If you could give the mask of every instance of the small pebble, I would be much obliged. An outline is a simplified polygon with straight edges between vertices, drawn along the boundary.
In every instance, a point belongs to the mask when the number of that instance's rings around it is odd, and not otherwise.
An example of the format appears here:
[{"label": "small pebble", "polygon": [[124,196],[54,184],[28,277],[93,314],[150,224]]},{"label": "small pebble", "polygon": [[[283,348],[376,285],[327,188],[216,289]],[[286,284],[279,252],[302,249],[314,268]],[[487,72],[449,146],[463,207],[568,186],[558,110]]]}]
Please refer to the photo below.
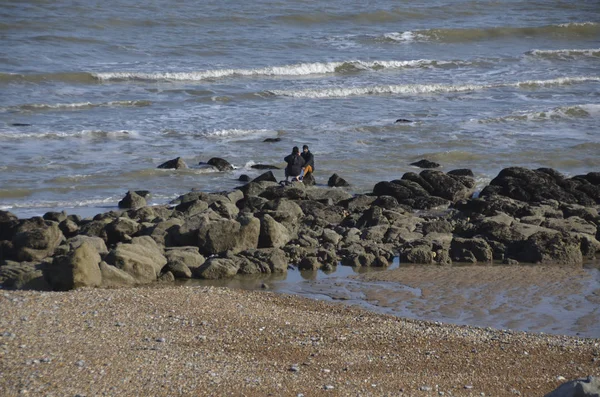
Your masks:
[{"label": "small pebble", "polygon": [[163,337],[159,337],[161,338],[157,338],[156,341],[160,343],[162,343],[166,342],[166,339]]},{"label": "small pebble", "polygon": [[299,366],[296,364],[292,365],[289,369],[290,371],[295,372],[299,372],[300,370]]},{"label": "small pebble", "polygon": [[85,362],[84,360],[80,360],[76,362],[75,365],[79,367],[83,367],[85,366]]},{"label": "small pebble", "polygon": [[324,390],[333,390],[334,388],[334,386],[332,385],[325,385],[324,388]]},{"label": "small pebble", "polygon": [[424,391],[432,391],[432,387],[428,386],[421,386],[419,389],[419,390]]}]

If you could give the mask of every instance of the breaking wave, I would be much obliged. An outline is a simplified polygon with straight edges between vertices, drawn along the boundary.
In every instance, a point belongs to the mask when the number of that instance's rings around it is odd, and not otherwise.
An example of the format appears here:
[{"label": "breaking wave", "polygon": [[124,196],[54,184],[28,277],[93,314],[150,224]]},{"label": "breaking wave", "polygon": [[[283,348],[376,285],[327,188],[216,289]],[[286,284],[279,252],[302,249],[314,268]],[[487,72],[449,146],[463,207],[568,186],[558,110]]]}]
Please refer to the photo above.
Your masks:
[{"label": "breaking wave", "polygon": [[538,37],[543,36],[578,39],[583,38],[597,38],[600,33],[600,24],[595,22],[586,22],[582,23],[572,23],[532,27],[502,27],[480,28],[448,29],[427,29],[411,31],[396,32],[392,32],[371,37],[376,41],[401,42],[406,43],[416,41],[429,41],[449,43],[457,43],[487,40],[508,37],[512,38],[527,37]]},{"label": "breaking wave", "polygon": [[563,106],[554,108],[549,110],[541,111],[526,111],[517,113],[510,115],[494,118],[489,118],[477,121],[483,124],[508,122],[517,121],[540,121],[568,119],[583,118],[591,117],[596,118],[600,117],[600,104],[581,104],[583,105]]},{"label": "breaking wave", "polygon": [[374,95],[397,94],[405,95],[439,93],[464,92],[495,88],[508,87],[529,88],[559,85],[564,85],[595,81],[600,81],[600,77],[567,77],[545,80],[535,80],[512,83],[482,85],[478,84],[446,85],[448,84],[424,84],[371,86],[363,87],[337,87],[313,89],[301,90],[276,90],[266,91],[261,94],[264,96],[283,96],[299,98],[329,98]]},{"label": "breaking wave", "polygon": [[530,56],[548,59],[563,59],[570,60],[576,58],[600,58],[600,49],[572,49],[550,50],[545,50],[535,49],[530,51],[525,54]]},{"label": "breaking wave", "polygon": [[153,102],[145,100],[131,100],[127,101],[113,101],[101,103],[83,102],[75,103],[35,104],[26,104],[8,107],[0,110],[17,111],[31,112],[40,111],[63,110],[72,110],[87,109],[101,107],[141,107],[150,106]]}]

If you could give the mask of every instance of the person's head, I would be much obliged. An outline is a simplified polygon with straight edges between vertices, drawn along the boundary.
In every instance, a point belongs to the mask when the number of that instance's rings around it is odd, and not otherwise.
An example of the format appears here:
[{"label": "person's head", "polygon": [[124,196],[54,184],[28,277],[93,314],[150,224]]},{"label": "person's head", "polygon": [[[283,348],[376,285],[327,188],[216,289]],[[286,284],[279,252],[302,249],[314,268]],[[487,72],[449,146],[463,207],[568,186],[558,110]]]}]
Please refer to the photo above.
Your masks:
[{"label": "person's head", "polygon": [[303,152],[307,152],[309,151],[309,147],[307,145],[303,145]]},{"label": "person's head", "polygon": [[292,152],[292,154],[297,154],[295,155],[299,154],[299,148],[296,146],[294,146]]}]

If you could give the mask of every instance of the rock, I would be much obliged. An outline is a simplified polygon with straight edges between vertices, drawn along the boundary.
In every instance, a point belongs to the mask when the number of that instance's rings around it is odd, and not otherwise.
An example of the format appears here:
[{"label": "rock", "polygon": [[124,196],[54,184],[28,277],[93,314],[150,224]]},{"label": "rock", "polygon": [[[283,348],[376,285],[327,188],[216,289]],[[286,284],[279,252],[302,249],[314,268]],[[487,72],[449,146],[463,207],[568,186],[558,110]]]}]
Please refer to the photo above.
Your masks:
[{"label": "rock", "polygon": [[254,169],[262,170],[269,169],[267,170],[276,169],[280,169],[280,167],[274,165],[262,164],[255,164],[250,167]]},{"label": "rock", "polygon": [[[182,265],[188,268],[191,272],[191,276],[197,277],[196,271],[206,261],[205,257],[198,253],[198,247],[173,247],[166,250],[165,255],[167,259],[167,269],[176,269],[182,267]],[[177,278],[177,273],[173,271],[174,274]]]},{"label": "rock", "polygon": [[400,260],[409,263],[415,263],[428,264],[434,261],[434,257],[432,242],[424,239],[421,239],[410,242],[404,244],[400,249]]},{"label": "rock", "polygon": [[303,184],[307,186],[314,186],[316,183],[316,181],[314,177],[314,173],[312,172],[305,174],[302,180]]},{"label": "rock", "polygon": [[317,270],[324,266],[323,265],[319,260],[318,258],[314,257],[310,256],[312,257],[306,257],[302,258],[302,259],[298,265],[298,269],[301,270]]},{"label": "rock", "polygon": [[137,222],[128,218],[121,217],[116,219],[112,222],[107,225],[105,229],[108,244],[113,245],[119,242],[128,242],[141,228],[140,224]]},{"label": "rock", "polygon": [[0,268],[0,284],[1,288],[6,289],[33,290],[49,291],[53,289],[51,287],[46,281],[43,276],[43,270],[46,264],[43,263],[6,261]]},{"label": "rock", "polygon": [[124,198],[118,202],[118,208],[130,208],[135,209],[143,207],[147,205],[145,198],[140,195],[136,192],[128,191]]},{"label": "rock", "polygon": [[183,202],[175,207],[175,210],[183,213],[187,217],[206,211],[208,209],[209,205],[207,202],[199,199],[196,200]]},{"label": "rock", "polygon": [[61,231],[66,238],[70,238],[71,237],[76,236],[79,231],[79,225],[70,219],[66,219],[59,223],[59,227]]},{"label": "rock", "polygon": [[581,265],[583,261],[583,257],[580,247],[580,241],[578,238],[557,232],[552,233],[541,231],[533,234],[523,241],[516,242],[509,247],[509,252],[507,256],[521,262],[547,264],[574,265]]},{"label": "rock", "polygon": [[238,180],[242,182],[250,182],[251,180],[250,176],[246,175],[247,174],[243,174],[239,176]]},{"label": "rock", "polygon": [[55,257],[52,265],[48,267],[44,273],[45,278],[54,290],[58,290],[63,291],[85,287],[97,287],[101,285],[101,274],[99,266],[101,259],[94,246],[84,241],[81,245],[66,255]]},{"label": "rock", "polygon": [[472,170],[470,169],[453,169],[455,170],[448,171],[447,174],[457,176],[472,177],[470,178],[474,177],[474,174]]},{"label": "rock", "polygon": [[172,272],[168,271],[159,276],[157,280],[158,281],[162,283],[172,283],[175,281],[175,277]]},{"label": "rock", "polygon": [[428,169],[432,168],[436,168],[440,167],[440,164],[424,159],[409,164],[420,168],[428,168]]},{"label": "rock", "polygon": [[412,123],[412,121],[408,119],[400,118],[395,121],[395,123]]},{"label": "rock", "polygon": [[573,203],[590,206],[600,203],[600,186],[594,183],[595,179],[578,177],[567,179],[555,170],[544,168],[533,170],[520,167],[510,167],[502,170],[481,192],[479,196],[501,195],[525,202],[540,202],[550,199],[566,204]]},{"label": "rock", "polygon": [[459,178],[452,175],[444,174],[443,172],[430,170],[426,170],[418,174],[422,177],[432,186],[433,190],[432,195],[443,198],[452,202],[455,202],[462,199],[470,198],[474,192],[473,186],[466,186]]},{"label": "rock", "polygon": [[56,222],[59,223],[67,219],[67,215],[65,211],[61,211],[63,212],[48,212],[43,215],[43,219]]},{"label": "rock", "polygon": [[0,240],[5,240],[12,241],[14,233],[15,228],[19,222],[17,216],[7,211],[0,210]]},{"label": "rock", "polygon": [[67,243],[72,251],[80,247],[83,243],[87,243],[93,246],[100,255],[104,255],[108,253],[108,250],[104,240],[98,237],[94,237],[82,235],[80,235],[67,240]]},{"label": "rock", "polygon": [[237,217],[239,213],[239,209],[236,205],[230,202],[214,202],[208,207],[222,217],[228,219],[233,219]]},{"label": "rock", "polygon": [[177,158],[167,161],[159,165],[157,168],[162,169],[184,169],[188,168],[186,163],[180,158],[182,157],[177,157]]},{"label": "rock", "polygon": [[114,266],[110,265],[103,261],[101,261],[99,266],[102,278],[101,287],[105,288],[122,287],[133,286],[137,284],[136,279],[128,273]]},{"label": "rock", "polygon": [[264,173],[252,180],[252,182],[277,182],[277,180],[274,175],[272,171],[269,171]]},{"label": "rock", "polygon": [[284,251],[277,248],[269,248],[267,249],[255,249],[243,251],[236,256],[234,260],[239,263],[239,268],[238,273],[242,274],[273,273],[286,273],[288,268],[288,260]]},{"label": "rock", "polygon": [[308,200],[318,201],[322,202],[331,200],[331,204],[337,205],[341,201],[349,199],[353,197],[350,193],[343,189],[335,189],[313,188],[306,188],[305,193]]},{"label": "rock", "polygon": [[267,138],[263,140],[263,142],[270,143],[280,142],[281,140],[282,139],[278,137],[276,138]]},{"label": "rock", "polygon": [[244,195],[244,197],[253,196],[261,196],[269,188],[281,188],[280,185],[275,182],[268,182],[262,181],[264,182],[250,182],[238,188]]},{"label": "rock", "polygon": [[472,263],[481,262],[488,263],[493,260],[493,253],[492,249],[484,239],[478,238],[466,239],[458,237],[455,237],[452,241],[450,249],[450,256],[453,261],[460,262],[468,262]]},{"label": "rock", "polygon": [[210,221],[206,220],[200,223],[197,234],[197,245],[203,255],[212,255],[222,253],[230,250],[236,253],[248,249],[257,248],[259,240],[261,225],[261,221],[250,214],[244,213],[237,218],[237,220],[223,219],[216,221]]},{"label": "rock", "polygon": [[563,383],[561,386],[544,396],[545,397],[600,397],[600,378],[592,376],[588,376],[587,378],[582,378]]},{"label": "rock", "polygon": [[192,278],[192,272],[191,270],[185,263],[181,262],[172,262],[170,263],[168,262],[165,268],[167,271],[172,273],[175,278]]},{"label": "rock", "polygon": [[41,217],[36,217],[19,222],[15,229],[15,233],[12,240],[14,255],[18,261],[37,261],[52,255],[54,251],[64,239],[64,237],[56,222],[43,220]]},{"label": "rock", "polygon": [[346,181],[346,180],[342,178],[337,174],[334,173],[329,179],[328,182],[328,186],[331,187],[346,187],[351,185]]},{"label": "rock", "polygon": [[281,224],[268,214],[262,216],[258,248],[279,248],[287,244],[292,239],[286,227]]},{"label": "rock", "polygon": [[239,269],[239,264],[231,259],[214,257],[209,259],[198,269],[197,273],[200,278],[209,279],[215,279],[230,278],[236,275]]},{"label": "rock", "polygon": [[215,167],[220,171],[224,171],[233,170],[234,168],[230,163],[225,160],[221,158],[212,158],[206,163],[208,164]]},{"label": "rock", "polygon": [[110,251],[105,260],[109,265],[113,265],[129,274],[135,279],[136,283],[148,283],[156,280],[163,268],[168,263],[162,251],[153,239],[147,236],[133,238],[131,244],[119,243],[115,248]]}]

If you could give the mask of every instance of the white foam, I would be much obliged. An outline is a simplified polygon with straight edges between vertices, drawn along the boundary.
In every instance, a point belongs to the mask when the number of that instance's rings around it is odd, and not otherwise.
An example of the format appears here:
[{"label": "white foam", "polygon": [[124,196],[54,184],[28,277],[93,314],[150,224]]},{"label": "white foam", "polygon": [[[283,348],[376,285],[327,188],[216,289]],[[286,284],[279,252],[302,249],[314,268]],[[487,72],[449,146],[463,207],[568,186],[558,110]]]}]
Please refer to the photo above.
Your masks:
[{"label": "white foam", "polygon": [[561,57],[583,56],[590,57],[600,57],[600,49],[571,49],[549,50],[545,50],[535,49],[528,52],[527,51],[527,55],[546,57],[552,56]]},{"label": "white foam", "polygon": [[432,66],[447,63],[446,61],[424,60],[411,60],[405,61],[383,60],[370,61],[352,60],[347,61],[329,62],[303,63],[252,69],[218,69],[202,71],[180,72],[156,72],[152,73],[134,72],[123,72],[101,73],[94,74],[97,78],[103,81],[136,80],[165,81],[197,81],[240,76],[303,76],[335,73],[345,66],[353,66],[359,69],[401,68],[410,67]]},{"label": "white foam", "polygon": [[569,23],[559,24],[558,26],[563,28],[578,27],[591,27],[600,26],[600,24],[599,24],[595,22],[571,22],[573,23]]},{"label": "white foam", "polygon": [[356,87],[336,87],[301,90],[276,90],[266,91],[266,94],[280,96],[285,96],[297,98],[329,98],[359,96],[394,94],[408,95],[438,93],[466,92],[493,88],[510,87],[524,88],[531,87],[541,87],[557,85],[565,85],[596,81],[600,81],[600,77],[594,76],[589,76],[585,77],[564,77],[546,80],[531,80],[513,83],[487,84],[489,85],[477,84],[448,85],[442,84],[425,84],[376,86]]},{"label": "white foam", "polygon": [[52,104],[48,103],[26,104],[1,108],[3,110],[31,111],[44,110],[58,110],[63,109],[68,110],[85,109],[99,107],[117,107],[140,106],[147,106],[151,105],[151,102],[146,100],[125,100],[121,101],[113,101],[101,103],[84,102],[68,103],[56,103]]},{"label": "white foam", "polygon": [[211,137],[240,137],[252,135],[260,135],[268,133],[273,135],[274,131],[263,129],[255,130],[233,129],[225,129],[223,130],[216,130],[211,132],[207,132],[203,135]]}]

